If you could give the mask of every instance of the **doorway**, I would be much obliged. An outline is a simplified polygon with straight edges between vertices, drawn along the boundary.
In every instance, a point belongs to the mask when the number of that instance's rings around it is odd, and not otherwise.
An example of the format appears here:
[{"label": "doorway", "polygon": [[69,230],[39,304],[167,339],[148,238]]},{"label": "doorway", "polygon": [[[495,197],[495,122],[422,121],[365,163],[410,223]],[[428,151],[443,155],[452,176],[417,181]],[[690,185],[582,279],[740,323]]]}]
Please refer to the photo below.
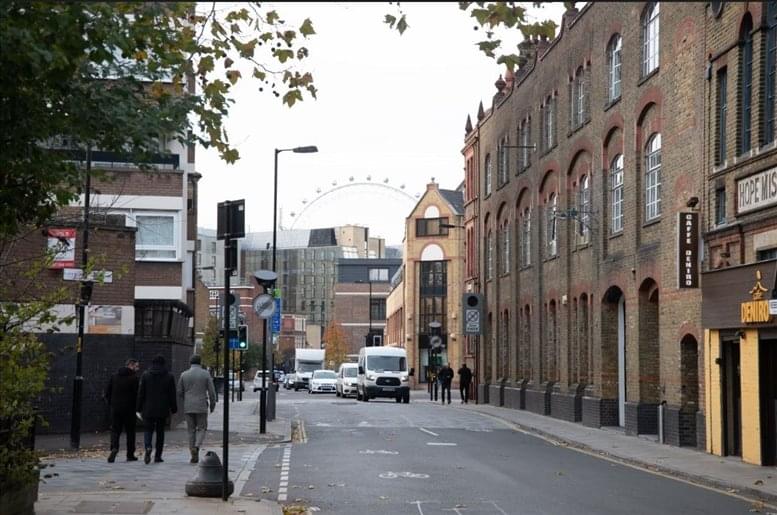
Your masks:
[{"label": "doorway", "polygon": [[741,456],[741,413],[740,350],[739,341],[731,340],[723,342],[722,347],[722,404],[724,443],[724,455]]},{"label": "doorway", "polygon": [[759,340],[759,375],[761,403],[760,407],[761,415],[761,433],[762,465],[777,466],[777,379],[777,339]]}]

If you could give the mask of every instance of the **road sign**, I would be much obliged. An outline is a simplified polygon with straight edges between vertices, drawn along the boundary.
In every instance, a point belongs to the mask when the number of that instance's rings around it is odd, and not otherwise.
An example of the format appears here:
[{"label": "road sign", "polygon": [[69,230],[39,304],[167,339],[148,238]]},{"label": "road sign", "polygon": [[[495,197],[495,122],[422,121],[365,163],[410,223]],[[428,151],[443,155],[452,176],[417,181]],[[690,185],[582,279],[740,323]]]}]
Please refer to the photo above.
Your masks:
[{"label": "road sign", "polygon": [[[86,279],[92,281],[97,281],[101,280],[105,283],[112,283],[112,271],[93,271],[88,274]],[[63,268],[63,280],[70,281],[79,281],[83,279],[83,270],[79,268]]]},{"label": "road sign", "polygon": [[464,293],[462,301],[464,328],[463,334],[468,335],[483,335],[483,298],[481,294],[475,293]]},{"label": "road sign", "polygon": [[281,329],[281,317],[282,305],[281,298],[277,297],[275,299],[275,308],[272,317],[272,327],[271,329],[273,333],[280,333]]},{"label": "road sign", "polygon": [[771,299],[773,300],[769,300],[769,314],[772,315],[777,315],[777,299]]},{"label": "road sign", "polygon": [[254,311],[260,318],[265,319],[272,317],[276,309],[276,306],[273,297],[269,294],[261,294],[254,298],[253,305]]},{"label": "road sign", "polygon": [[436,336],[432,336],[429,340],[431,348],[435,349],[439,349],[442,345],[442,338],[439,336],[434,335]]}]

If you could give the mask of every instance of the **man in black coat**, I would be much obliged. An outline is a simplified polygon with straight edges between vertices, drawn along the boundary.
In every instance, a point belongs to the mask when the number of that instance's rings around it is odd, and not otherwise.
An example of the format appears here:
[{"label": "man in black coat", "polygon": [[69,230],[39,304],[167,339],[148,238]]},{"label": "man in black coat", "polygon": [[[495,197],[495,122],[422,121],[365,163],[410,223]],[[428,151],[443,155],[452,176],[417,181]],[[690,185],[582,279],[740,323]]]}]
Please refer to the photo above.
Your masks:
[{"label": "man in black coat", "polygon": [[110,407],[111,417],[111,449],[108,462],[113,463],[119,451],[119,442],[122,431],[126,431],[127,449],[127,461],[136,461],[135,453],[136,427],[135,405],[138,391],[138,379],[136,373],[139,367],[138,361],[129,358],[123,367],[119,368],[117,373],[110,378],[104,393],[104,398]]},{"label": "man in black coat", "polygon": [[441,393],[442,395],[441,400],[444,405],[445,403],[445,394],[447,389],[447,401],[449,405],[451,402],[451,385],[454,375],[453,371],[448,364],[444,364],[439,372],[438,376],[441,386]]},{"label": "man in black coat", "polygon": [[465,362],[458,371],[461,400],[462,403],[468,403],[468,398],[470,394],[470,386],[472,379],[472,374],[471,370],[467,366]]},{"label": "man in black coat", "polygon": [[159,355],[153,358],[151,368],[144,373],[140,381],[137,400],[137,411],[141,413],[145,424],[144,441],[145,452],[144,461],[147,465],[151,460],[152,443],[152,436],[156,431],[155,463],[163,462],[162,455],[164,443],[164,434],[167,417],[177,412],[177,405],[175,379],[165,366],[165,358]]}]

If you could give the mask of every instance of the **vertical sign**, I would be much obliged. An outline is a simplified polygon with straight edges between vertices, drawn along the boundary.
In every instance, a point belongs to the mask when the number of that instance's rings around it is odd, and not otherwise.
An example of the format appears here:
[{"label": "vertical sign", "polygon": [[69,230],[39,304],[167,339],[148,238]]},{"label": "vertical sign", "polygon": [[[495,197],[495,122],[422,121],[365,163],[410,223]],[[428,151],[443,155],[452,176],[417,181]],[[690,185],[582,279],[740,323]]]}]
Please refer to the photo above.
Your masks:
[{"label": "vertical sign", "polygon": [[695,212],[679,212],[678,235],[678,288],[698,288],[699,284],[699,215]]},{"label": "vertical sign", "polygon": [[49,268],[56,269],[71,268],[75,266],[75,252],[76,228],[65,228],[61,229],[47,229],[48,239],[47,248],[54,254],[52,263]]},{"label": "vertical sign", "polygon": [[272,316],[272,327],[271,329],[272,333],[280,334],[281,328],[281,309],[282,305],[280,296],[274,299],[275,303],[275,309]]}]

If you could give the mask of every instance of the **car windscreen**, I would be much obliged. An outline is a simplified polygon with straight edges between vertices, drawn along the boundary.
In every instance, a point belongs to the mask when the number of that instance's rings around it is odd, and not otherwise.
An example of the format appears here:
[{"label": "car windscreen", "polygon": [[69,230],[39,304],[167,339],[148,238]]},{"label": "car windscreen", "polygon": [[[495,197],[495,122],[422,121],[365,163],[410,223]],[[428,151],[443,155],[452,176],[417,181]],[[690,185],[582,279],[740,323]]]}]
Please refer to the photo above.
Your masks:
[{"label": "car windscreen", "polygon": [[334,372],[330,371],[318,371],[313,373],[313,378],[318,379],[336,379],[336,375]]},{"label": "car windscreen", "polygon": [[296,372],[313,372],[318,369],[321,368],[322,362],[318,361],[316,362],[298,361]]},{"label": "car windscreen", "polygon": [[367,356],[367,367],[370,371],[381,372],[401,372],[406,370],[406,358],[398,356]]},{"label": "car windscreen", "polygon": [[343,369],[343,376],[346,377],[357,377],[357,367],[349,367]]}]

